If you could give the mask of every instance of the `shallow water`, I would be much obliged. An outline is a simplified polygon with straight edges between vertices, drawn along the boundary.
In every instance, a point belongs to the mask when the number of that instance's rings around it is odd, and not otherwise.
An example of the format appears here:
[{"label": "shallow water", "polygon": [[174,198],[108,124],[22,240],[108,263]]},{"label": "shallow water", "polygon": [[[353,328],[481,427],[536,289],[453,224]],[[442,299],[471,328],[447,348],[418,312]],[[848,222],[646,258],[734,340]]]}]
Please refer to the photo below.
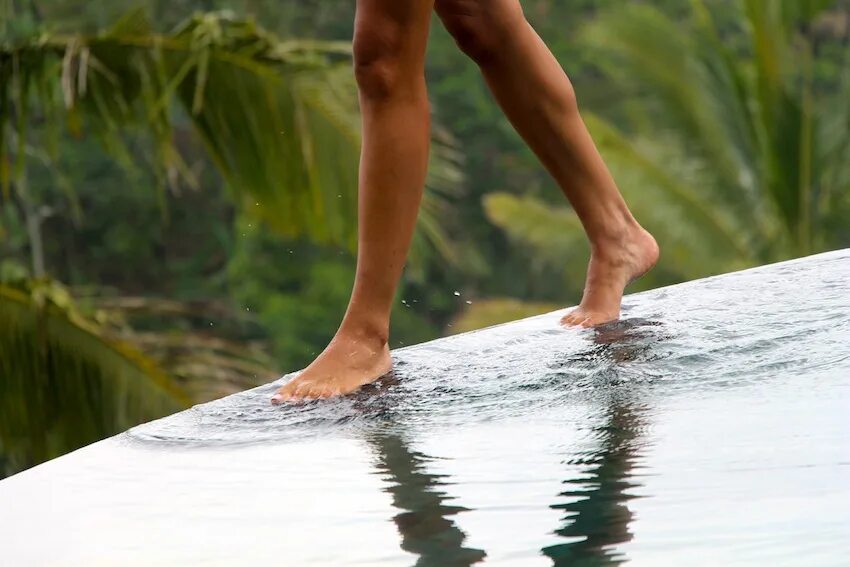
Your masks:
[{"label": "shallow water", "polygon": [[850,552],[850,251],[842,251],[626,297],[622,322],[595,330],[561,330],[555,313],[394,352],[396,375],[352,397],[296,407],[272,407],[268,403],[274,384],[216,401],[135,429],[0,482],[0,564],[121,565],[417,565],[421,566],[512,565],[701,564],[844,565]]}]

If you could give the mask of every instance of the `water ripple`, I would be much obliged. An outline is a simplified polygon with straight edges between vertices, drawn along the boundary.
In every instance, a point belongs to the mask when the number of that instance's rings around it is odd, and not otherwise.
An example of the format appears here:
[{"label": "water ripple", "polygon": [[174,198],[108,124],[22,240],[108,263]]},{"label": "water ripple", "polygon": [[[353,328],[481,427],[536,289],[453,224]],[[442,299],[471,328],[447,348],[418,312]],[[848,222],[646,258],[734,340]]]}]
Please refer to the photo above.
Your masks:
[{"label": "water ripple", "polygon": [[[798,372],[848,361],[850,350],[846,337],[850,322],[848,283],[850,275],[845,253],[820,256],[815,270],[805,262],[792,262],[670,287],[626,297],[623,320],[591,330],[560,329],[559,312],[394,351],[395,374],[349,397],[295,406],[270,406],[267,399],[287,378],[130,430],[128,437],[134,441],[191,445],[224,445],[300,439],[328,430],[357,430],[389,415],[414,423],[461,423],[523,415],[571,399],[588,399],[608,393],[611,388],[643,388],[668,396],[681,388],[710,387],[754,381],[780,373]],[[805,302],[808,311],[801,313],[797,306]]]}]

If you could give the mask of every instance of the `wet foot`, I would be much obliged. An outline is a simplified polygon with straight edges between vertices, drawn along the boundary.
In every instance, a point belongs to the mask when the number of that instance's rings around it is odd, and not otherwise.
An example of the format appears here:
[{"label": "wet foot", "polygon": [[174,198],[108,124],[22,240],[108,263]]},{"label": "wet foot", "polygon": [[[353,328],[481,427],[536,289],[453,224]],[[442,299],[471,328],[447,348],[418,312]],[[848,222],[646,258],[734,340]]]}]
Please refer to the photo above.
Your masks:
[{"label": "wet foot", "polygon": [[334,397],[348,394],[367,384],[374,382],[389,372],[392,366],[390,353],[385,339],[363,333],[351,333],[340,330],[328,346],[317,359],[292,380],[278,390],[270,401],[276,405],[286,402],[297,402]]},{"label": "wet foot", "polygon": [[626,286],[646,273],[656,264],[659,254],[659,248],[653,236],[637,224],[620,238],[593,247],[583,297],[579,306],[561,319],[562,325],[590,327],[619,319],[622,296]]}]

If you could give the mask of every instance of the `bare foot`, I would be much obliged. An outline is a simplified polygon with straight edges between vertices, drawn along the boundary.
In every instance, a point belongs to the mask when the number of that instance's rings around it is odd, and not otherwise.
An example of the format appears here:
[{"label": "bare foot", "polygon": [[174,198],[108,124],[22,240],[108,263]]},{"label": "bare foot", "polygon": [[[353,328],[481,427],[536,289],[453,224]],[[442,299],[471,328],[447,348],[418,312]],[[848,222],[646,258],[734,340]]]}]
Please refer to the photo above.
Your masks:
[{"label": "bare foot", "polygon": [[375,381],[390,371],[392,363],[386,339],[366,333],[352,333],[341,329],[322,353],[305,369],[297,376],[278,390],[271,400],[272,404],[278,405],[284,402],[297,402],[316,399],[322,399],[349,394],[364,385]]},{"label": "bare foot", "polygon": [[659,256],[659,248],[653,236],[636,223],[623,237],[594,247],[589,264],[583,297],[579,306],[561,319],[562,325],[590,327],[619,319],[622,296],[626,286],[646,273],[655,265]]}]

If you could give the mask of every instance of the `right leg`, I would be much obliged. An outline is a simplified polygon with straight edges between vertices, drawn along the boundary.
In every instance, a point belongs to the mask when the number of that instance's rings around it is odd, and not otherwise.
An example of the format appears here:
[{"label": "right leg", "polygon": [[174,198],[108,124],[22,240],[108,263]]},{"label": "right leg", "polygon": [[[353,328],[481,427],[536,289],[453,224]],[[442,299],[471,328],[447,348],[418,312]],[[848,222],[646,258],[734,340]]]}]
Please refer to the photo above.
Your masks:
[{"label": "right leg", "polygon": [[640,226],[630,212],[580,116],[574,90],[567,76],[554,56],[524,17],[519,0],[436,0],[437,13],[464,52],[477,63],[501,108],[557,182],[582,222],[591,245],[591,256],[581,305],[562,320],[565,324],[597,325],[617,318],[625,285],[651,268],[659,255],[654,238]]},{"label": "right leg", "polygon": [[360,94],[363,130],[359,183],[359,222],[357,270],[351,299],[342,323],[333,340],[317,359],[272,398],[273,403],[326,397],[345,394],[377,379],[390,370],[391,360],[387,344],[388,340],[390,311],[412,237],[425,180],[428,158],[430,119],[424,72],[424,61],[433,0],[357,0],[354,45],[354,66]]}]

